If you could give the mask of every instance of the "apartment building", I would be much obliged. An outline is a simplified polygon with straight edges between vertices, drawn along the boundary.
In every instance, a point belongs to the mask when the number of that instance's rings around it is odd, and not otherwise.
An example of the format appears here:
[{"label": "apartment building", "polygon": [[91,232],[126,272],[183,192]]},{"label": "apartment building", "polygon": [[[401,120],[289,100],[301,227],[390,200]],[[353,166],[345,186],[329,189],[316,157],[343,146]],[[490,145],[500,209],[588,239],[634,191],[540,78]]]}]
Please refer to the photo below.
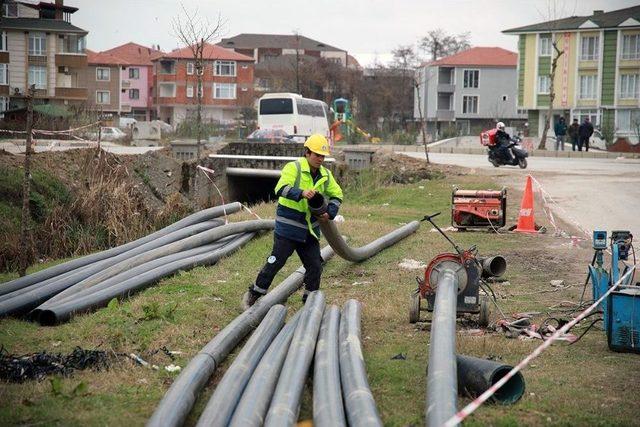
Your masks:
[{"label": "apartment building", "polygon": [[496,121],[503,121],[509,126],[518,126],[527,117],[516,109],[517,85],[517,53],[496,47],[475,47],[438,60],[423,64],[416,70],[416,80],[418,85],[414,93],[414,117],[419,121],[421,112],[426,123],[427,131],[434,136],[440,136],[443,130],[455,126],[460,134],[477,134],[482,130],[494,125]]},{"label": "apartment building", "polygon": [[88,94],[87,103],[90,108],[108,115],[119,117],[122,111],[121,106],[121,90],[122,86],[121,69],[129,65],[123,60],[113,55],[103,52],[94,52],[87,49],[88,66],[85,71],[86,77]]},{"label": "apartment building", "polygon": [[63,0],[56,0],[55,3],[40,2],[2,1],[2,16],[0,20],[0,112],[24,107],[28,87],[35,85],[34,104],[49,103],[67,105],[84,103],[87,99],[87,83],[85,79],[87,63],[85,48],[86,31],[71,24],[71,16],[79,9],[64,5]]},{"label": "apartment building", "polygon": [[[207,121],[222,123],[232,123],[239,115],[241,108],[253,106],[253,97],[254,62],[253,58],[213,44],[206,44],[203,53],[204,63],[201,71],[196,70],[196,61],[190,48],[177,49],[157,57],[151,60],[154,65],[153,97],[157,118],[175,126],[184,120],[195,118],[197,106],[197,90],[202,92],[202,116]],[[198,88],[196,72],[202,73],[203,86]]]},{"label": "apartment building", "polygon": [[554,82],[553,116],[551,122],[551,131],[556,120],[563,115],[568,121],[576,117],[581,122],[587,117],[606,134],[605,129],[613,129],[616,137],[622,137],[636,143],[640,129],[640,5],[609,12],[598,10],[587,16],[577,16],[505,30],[504,34],[518,35],[518,108],[527,109],[532,134],[541,134],[550,103],[551,64],[555,55],[554,42],[562,54],[558,59]]},{"label": "apartment building", "polygon": [[154,110],[152,93],[153,85],[153,59],[161,56],[162,52],[158,50],[131,42],[115,47],[102,52],[108,55],[112,55],[122,60],[123,64],[120,70],[120,77],[121,85],[119,99],[120,97],[120,111],[122,116],[127,117],[131,117],[141,121],[149,121]]}]

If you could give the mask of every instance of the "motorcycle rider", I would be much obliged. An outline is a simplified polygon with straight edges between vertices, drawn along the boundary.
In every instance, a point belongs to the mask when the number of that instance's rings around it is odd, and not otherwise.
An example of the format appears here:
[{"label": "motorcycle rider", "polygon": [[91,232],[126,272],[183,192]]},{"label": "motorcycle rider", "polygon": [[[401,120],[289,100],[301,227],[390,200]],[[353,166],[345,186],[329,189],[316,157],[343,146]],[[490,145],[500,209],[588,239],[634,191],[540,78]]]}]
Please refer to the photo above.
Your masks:
[{"label": "motorcycle rider", "polygon": [[499,160],[501,159],[505,164],[509,164],[513,163],[513,158],[509,146],[512,140],[508,133],[505,130],[505,124],[502,122],[498,122],[496,126],[497,131],[495,136],[497,141],[496,145],[497,147],[497,152]]}]

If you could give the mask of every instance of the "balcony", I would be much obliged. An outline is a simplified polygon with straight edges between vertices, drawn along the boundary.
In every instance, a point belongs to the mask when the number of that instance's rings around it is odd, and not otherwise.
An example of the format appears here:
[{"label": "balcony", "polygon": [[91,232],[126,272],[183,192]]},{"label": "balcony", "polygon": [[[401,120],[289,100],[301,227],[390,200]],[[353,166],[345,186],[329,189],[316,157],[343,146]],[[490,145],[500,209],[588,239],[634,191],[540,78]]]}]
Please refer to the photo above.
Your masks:
[{"label": "balcony", "polygon": [[57,53],[55,56],[55,62],[56,66],[64,66],[74,68],[84,68],[88,66],[87,56],[83,54],[75,54]]},{"label": "balcony", "polygon": [[56,98],[73,99],[79,99],[83,100],[87,99],[87,88],[69,87],[56,87],[55,90]]},{"label": "balcony", "polygon": [[438,92],[445,93],[453,93],[455,90],[455,84],[443,83],[439,83],[437,89]]},{"label": "balcony", "polygon": [[455,110],[436,110],[436,117],[437,121],[454,121],[455,117]]}]

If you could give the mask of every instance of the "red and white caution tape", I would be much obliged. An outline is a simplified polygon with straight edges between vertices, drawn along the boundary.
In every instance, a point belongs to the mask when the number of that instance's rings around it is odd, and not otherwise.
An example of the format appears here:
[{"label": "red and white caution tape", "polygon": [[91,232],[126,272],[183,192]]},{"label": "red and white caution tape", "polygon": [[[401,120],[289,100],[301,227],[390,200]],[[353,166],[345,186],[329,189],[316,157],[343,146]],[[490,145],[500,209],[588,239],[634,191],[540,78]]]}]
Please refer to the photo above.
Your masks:
[{"label": "red and white caution tape", "polygon": [[461,423],[465,418],[471,414],[487,400],[511,378],[537,357],[554,342],[559,340],[561,336],[563,336],[574,326],[586,317],[598,307],[600,303],[604,300],[625,281],[628,275],[635,271],[639,264],[635,264],[603,295],[595,302],[571,321],[559,329],[516,366],[492,386],[448,420],[444,425],[446,427],[452,427]]}]

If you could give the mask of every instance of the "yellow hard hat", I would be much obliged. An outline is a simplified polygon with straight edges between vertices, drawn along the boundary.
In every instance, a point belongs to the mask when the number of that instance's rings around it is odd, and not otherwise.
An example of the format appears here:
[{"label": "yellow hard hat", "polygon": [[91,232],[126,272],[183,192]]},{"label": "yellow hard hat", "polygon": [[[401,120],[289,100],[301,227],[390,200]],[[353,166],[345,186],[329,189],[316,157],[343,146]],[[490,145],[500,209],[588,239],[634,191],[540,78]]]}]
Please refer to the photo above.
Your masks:
[{"label": "yellow hard hat", "polygon": [[311,151],[322,156],[326,156],[330,155],[329,144],[325,136],[318,134],[314,134],[309,136],[303,146],[307,148]]}]

